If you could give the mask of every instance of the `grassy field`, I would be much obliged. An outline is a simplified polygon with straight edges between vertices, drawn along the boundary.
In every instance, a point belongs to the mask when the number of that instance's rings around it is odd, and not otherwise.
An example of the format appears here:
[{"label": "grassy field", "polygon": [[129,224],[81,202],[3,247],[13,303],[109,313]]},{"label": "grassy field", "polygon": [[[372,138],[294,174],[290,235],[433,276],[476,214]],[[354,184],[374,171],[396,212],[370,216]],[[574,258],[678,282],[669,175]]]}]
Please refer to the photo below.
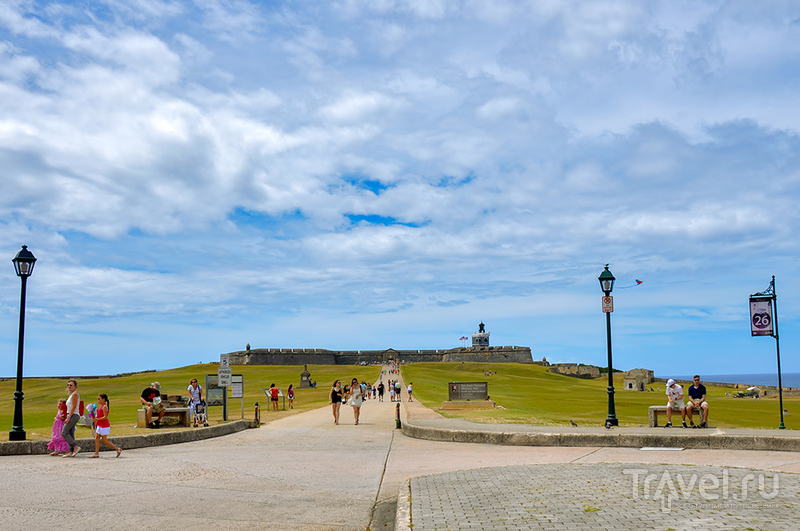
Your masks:
[{"label": "grassy field", "polygon": [[[381,370],[375,366],[321,366],[309,365],[308,369],[317,384],[316,389],[297,389],[293,411],[269,411],[269,401],[262,390],[274,383],[285,393],[290,383],[298,387],[303,366],[235,366],[232,373],[244,375],[244,417],[252,419],[254,415],[254,402],[260,402],[262,423],[327,404],[330,387],[335,379],[341,379],[343,384],[355,377],[360,380],[375,381]],[[112,432],[111,436],[129,435],[149,431],[136,428],[136,412],[142,390],[154,381],[160,382],[162,392],[187,396],[186,390],[192,377],[196,377],[204,388],[205,374],[216,374],[218,364],[203,364],[162,371],[141,373],[117,378],[78,379],[78,390],[85,403],[95,403],[98,393],[106,393],[110,398]],[[49,440],[58,398],[66,398],[66,379],[38,378],[25,378],[23,384],[23,424],[28,440]],[[0,396],[6,397],[0,409],[0,429],[4,430],[0,440],[7,440],[13,422],[15,379],[0,382]],[[229,399],[229,421],[242,418],[242,399]],[[208,414],[212,424],[222,420],[222,407],[211,407]],[[91,429],[78,426],[76,437],[91,437]]]},{"label": "grassy field", "polygon": [[[465,418],[476,422],[491,423],[519,423],[537,425],[568,425],[572,419],[580,426],[601,426],[606,419],[608,401],[606,376],[593,380],[578,379],[549,372],[548,368],[536,365],[515,364],[441,363],[416,363],[403,366],[402,371],[405,382],[413,382],[415,399],[446,416]],[[757,400],[726,397],[733,389],[707,386],[711,426],[723,428],[777,428],[780,421],[778,395]],[[659,391],[649,392],[626,391],[622,389],[622,374],[615,376],[615,407],[620,426],[648,426],[648,406],[653,405],[666,405],[665,383],[653,383],[653,388],[661,387]],[[452,382],[488,381],[490,398],[503,409],[467,411],[442,411],[441,406],[448,396],[447,383]],[[784,407],[791,414],[800,414],[800,397],[784,397]],[[796,428],[790,415],[785,415],[786,428]],[[494,375],[484,377],[484,371],[497,371]]]}]

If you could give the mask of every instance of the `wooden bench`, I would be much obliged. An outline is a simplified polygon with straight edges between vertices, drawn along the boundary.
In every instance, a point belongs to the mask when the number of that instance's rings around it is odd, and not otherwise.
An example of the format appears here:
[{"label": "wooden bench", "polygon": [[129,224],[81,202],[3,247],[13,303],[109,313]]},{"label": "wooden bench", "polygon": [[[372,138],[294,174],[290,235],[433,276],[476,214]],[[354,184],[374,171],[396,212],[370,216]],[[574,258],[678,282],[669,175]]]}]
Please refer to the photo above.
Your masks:
[{"label": "wooden bench", "polygon": [[[658,427],[658,415],[661,414],[666,415],[667,411],[667,406],[665,405],[660,406],[654,405],[649,407],[648,415],[649,419],[649,427]],[[693,407],[692,410],[693,419],[696,418],[702,421],[701,410],[697,407]],[[676,407],[673,407],[673,418],[677,413],[678,423],[680,423],[680,409]],[[695,414],[700,415],[699,417],[694,417]]]}]

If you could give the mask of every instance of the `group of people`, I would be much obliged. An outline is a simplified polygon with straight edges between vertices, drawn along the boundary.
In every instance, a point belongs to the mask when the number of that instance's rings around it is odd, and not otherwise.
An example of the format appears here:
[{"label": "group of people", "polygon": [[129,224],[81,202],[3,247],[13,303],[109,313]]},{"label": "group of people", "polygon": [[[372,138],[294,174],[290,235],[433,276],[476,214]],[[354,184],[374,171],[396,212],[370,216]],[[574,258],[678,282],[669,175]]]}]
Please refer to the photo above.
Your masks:
[{"label": "group of people", "polygon": [[[382,402],[385,394],[385,388],[382,377],[383,373],[377,386],[371,386],[365,382],[359,383],[357,378],[353,378],[350,385],[342,386],[340,379],[335,380],[329,394],[329,403],[332,407],[332,412],[334,419],[334,424],[339,425],[341,404],[345,403],[353,407],[355,425],[359,425],[360,410],[365,399],[376,398]],[[402,386],[398,380],[388,381],[391,402],[401,401]],[[409,383],[407,390],[408,400],[412,402],[413,384]]]},{"label": "group of people", "polygon": [[[388,384],[390,399],[391,402],[401,402],[402,384],[397,380],[390,380]],[[408,400],[409,402],[413,402],[412,393],[413,395],[413,383],[409,383],[408,388],[407,386]]]},{"label": "group of people", "polygon": [[[682,428],[706,428],[709,410],[709,406],[706,400],[706,387],[700,383],[700,375],[693,375],[693,385],[688,388],[688,392],[689,396],[688,403],[684,403],[684,395],[682,387],[673,379],[667,380],[667,386],[666,393],[668,397],[667,412],[667,422],[665,427],[672,427],[672,412],[674,408],[681,412],[682,422]],[[698,425],[694,424],[692,416],[694,408],[698,408],[701,413],[702,419]],[[687,425],[687,418],[688,417],[689,425]]]},{"label": "group of people", "polygon": [[[165,405],[162,399],[160,391],[161,387],[160,383],[156,381],[142,391],[140,398],[141,405],[145,411],[147,427],[152,429],[156,429],[160,428],[161,422],[166,412]],[[205,409],[205,402],[203,399],[203,388],[199,384],[197,378],[192,378],[187,389],[190,398],[189,405],[194,428],[201,424],[207,427],[208,425]],[[153,421],[154,413],[158,417]]]},{"label": "group of people", "polygon": [[[78,391],[78,384],[76,380],[70,379],[67,384],[67,398],[58,399],[56,415],[53,423],[51,440],[48,444],[49,455],[65,458],[75,457],[81,450],[74,437],[76,427],[80,418],[80,395]],[[120,456],[122,448],[113,444],[107,438],[110,433],[110,423],[109,419],[110,401],[107,394],[101,392],[97,398],[97,402],[93,417],[93,430],[95,434],[95,452],[90,458],[98,458],[101,442],[116,451],[116,457]]]},{"label": "group of people", "polygon": [[[276,385],[275,383],[272,383],[267,393],[270,399],[273,411],[278,411],[278,405],[280,393],[280,389]],[[295,394],[293,384],[290,384],[288,388],[286,397],[289,403],[289,409],[293,409],[293,405]]]},{"label": "group of people", "polygon": [[353,407],[355,425],[359,425],[360,412],[363,402],[368,394],[366,383],[359,383],[357,378],[353,378],[349,386],[342,386],[340,380],[335,380],[331,389],[329,396],[329,403],[332,407],[332,411],[334,419],[334,424],[339,425],[340,409],[343,402]]}]

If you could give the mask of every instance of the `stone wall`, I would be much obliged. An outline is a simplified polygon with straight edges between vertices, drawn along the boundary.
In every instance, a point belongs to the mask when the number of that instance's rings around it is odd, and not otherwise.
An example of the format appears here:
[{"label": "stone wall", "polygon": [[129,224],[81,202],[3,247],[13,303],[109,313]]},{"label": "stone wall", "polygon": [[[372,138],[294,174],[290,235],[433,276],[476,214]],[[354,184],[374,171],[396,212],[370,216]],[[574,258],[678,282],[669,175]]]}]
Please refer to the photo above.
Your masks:
[{"label": "stone wall", "polygon": [[559,364],[552,364],[551,372],[553,372],[569,376],[590,379],[595,378],[599,378],[601,375],[599,368],[595,366],[589,366],[570,363],[561,363]]},{"label": "stone wall", "polygon": [[352,365],[356,364],[395,361],[406,363],[421,362],[438,362],[442,361],[463,362],[504,363],[510,362],[543,364],[543,362],[533,362],[530,347],[508,346],[466,347],[444,350],[391,350],[334,351],[323,349],[254,349],[229,353],[229,361],[231,365],[301,365],[308,364],[331,365]]}]

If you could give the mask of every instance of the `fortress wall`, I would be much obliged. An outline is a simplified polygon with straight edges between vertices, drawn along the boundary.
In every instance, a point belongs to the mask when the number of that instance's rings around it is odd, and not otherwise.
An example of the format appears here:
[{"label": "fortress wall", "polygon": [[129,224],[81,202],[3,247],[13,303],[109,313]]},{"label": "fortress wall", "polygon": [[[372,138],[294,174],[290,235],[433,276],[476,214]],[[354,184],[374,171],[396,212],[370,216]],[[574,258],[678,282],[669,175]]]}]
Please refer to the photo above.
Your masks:
[{"label": "fortress wall", "polygon": [[466,347],[444,350],[396,350],[332,351],[321,349],[253,349],[249,351],[240,351],[229,353],[230,365],[299,365],[308,364],[335,365],[348,365],[378,362],[390,359],[406,363],[450,361],[496,363],[512,362],[521,363],[533,363],[530,347],[506,346],[496,347]]}]

